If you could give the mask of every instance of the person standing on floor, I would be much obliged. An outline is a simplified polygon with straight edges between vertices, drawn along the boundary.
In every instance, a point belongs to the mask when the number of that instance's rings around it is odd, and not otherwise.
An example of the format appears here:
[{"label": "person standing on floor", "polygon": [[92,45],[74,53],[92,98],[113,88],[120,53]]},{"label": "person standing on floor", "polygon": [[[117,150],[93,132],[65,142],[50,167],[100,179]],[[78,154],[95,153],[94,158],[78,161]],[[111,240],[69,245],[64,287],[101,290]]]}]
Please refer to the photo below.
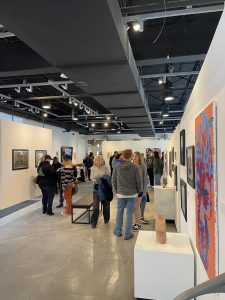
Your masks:
[{"label": "person standing on floor", "polygon": [[84,172],[84,176],[87,177],[88,177],[87,166],[87,162],[88,154],[86,154],[83,160]]},{"label": "person standing on floor", "polygon": [[60,190],[60,179],[59,172],[57,172],[59,170],[62,166],[62,165],[59,161],[58,157],[53,157],[53,161],[52,165],[53,167],[57,173],[56,174],[55,192],[55,194],[58,194],[58,187]]},{"label": "person standing on floor", "polygon": [[141,176],[140,172],[138,167],[131,162],[132,158],[132,150],[128,149],[122,152],[122,159],[123,159],[120,163],[116,165],[113,171],[113,177],[112,182],[118,198],[117,204],[117,208],[116,223],[115,228],[113,232],[116,236],[122,236],[123,216],[124,212],[124,208],[127,207],[127,211],[125,229],[124,239],[128,240],[134,236],[131,230],[132,230],[133,216],[135,208],[136,201],[138,197],[142,197],[143,192],[143,188]]},{"label": "person standing on floor", "polygon": [[48,155],[48,154],[44,156],[44,160],[39,164],[38,169],[37,167],[38,177],[37,182],[42,192],[42,202],[43,214],[46,214],[51,216],[55,214],[52,211],[52,206],[55,193],[55,188],[56,174],[55,170],[51,164],[50,163],[52,159],[50,155]]},{"label": "person standing on floor", "polygon": [[148,221],[144,219],[144,212],[147,200],[147,194],[146,196],[147,191],[148,177],[146,166],[141,153],[137,151],[138,152],[134,152],[133,158],[133,162],[139,169],[141,175],[142,183],[142,188],[143,194],[141,198],[139,194],[139,196],[136,201],[136,203],[134,215],[134,224],[132,227],[134,231],[137,231],[141,229],[141,224],[149,224],[149,222]]},{"label": "person standing on floor", "polygon": [[111,177],[113,172],[113,168],[112,164],[113,160],[116,156],[117,155],[117,151],[114,151],[114,154],[110,157],[109,162],[111,173]]},{"label": "person standing on floor", "polygon": [[154,175],[153,166],[154,158],[153,151],[151,150],[149,150],[147,154],[146,164],[148,176],[149,176],[150,185],[151,189],[154,185]]},{"label": "person standing on floor", "polygon": [[74,184],[75,179],[74,174],[74,166],[72,162],[71,156],[67,155],[64,155],[63,158],[63,166],[64,167],[60,168],[60,174],[62,189],[64,193],[64,197],[66,201],[66,206],[65,210],[60,214],[67,215],[71,215],[72,213],[72,191]]},{"label": "person standing on floor", "polygon": [[86,162],[88,177],[89,181],[91,181],[90,175],[91,173],[91,169],[93,165],[93,158],[94,160],[93,154],[91,151],[88,157],[87,156]]},{"label": "person standing on floor", "polygon": [[[103,180],[107,180],[108,184],[111,185],[111,178],[109,169],[105,164],[105,162],[102,156],[95,156],[93,166],[91,169],[91,179],[93,183],[93,213],[91,219],[91,224],[92,228],[95,228],[97,224],[98,220],[99,212],[99,204],[101,200],[102,200],[103,210],[104,222],[105,224],[109,222],[110,216],[110,201],[113,199],[107,199],[107,195],[101,199],[103,189],[99,186],[103,184],[101,180],[103,177]],[[111,188],[112,190],[112,185]]]},{"label": "person standing on floor", "polygon": [[155,151],[154,154],[154,160],[153,165],[154,177],[155,185],[161,185],[161,177],[163,173],[163,165],[161,159],[160,159],[158,151]]}]

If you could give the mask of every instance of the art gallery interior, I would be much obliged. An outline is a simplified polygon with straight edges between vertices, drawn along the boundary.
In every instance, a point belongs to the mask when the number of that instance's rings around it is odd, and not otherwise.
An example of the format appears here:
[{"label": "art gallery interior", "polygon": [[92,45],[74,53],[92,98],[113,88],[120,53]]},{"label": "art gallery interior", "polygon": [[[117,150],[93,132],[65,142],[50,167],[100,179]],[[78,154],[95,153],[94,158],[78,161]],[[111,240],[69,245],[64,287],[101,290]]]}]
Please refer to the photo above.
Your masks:
[{"label": "art gallery interior", "polygon": [[[25,0],[17,1],[0,1],[0,247],[0,299],[35,300],[69,299],[86,300],[127,300],[136,299],[177,300],[192,299],[217,300],[225,299],[225,186],[224,163],[225,67],[224,61],[225,45],[224,33],[225,23],[224,1],[215,0],[108,0],[98,1],[84,0],[63,2],[59,1],[40,0],[35,3]],[[148,187],[150,202],[146,203],[145,217],[150,224],[143,224],[138,232],[134,232],[134,238],[127,241],[113,234],[116,221],[117,199],[115,192],[112,202],[110,222],[105,225],[101,210],[97,226],[94,230],[89,224],[73,224],[70,217],[62,216],[62,208],[56,208],[60,195],[55,195],[53,206],[54,216],[42,215],[41,190],[33,181],[37,174],[37,167],[43,154],[48,154],[61,160],[63,154],[71,154],[73,162],[80,170],[87,152],[103,156],[107,166],[113,152],[131,149],[146,154],[149,149],[157,149],[164,153],[164,168],[160,186]],[[93,185],[86,177],[86,182],[78,183],[79,190],[73,197],[74,204],[87,196],[92,199]],[[160,244],[156,239],[158,214],[163,214],[166,220],[166,243]],[[79,217],[81,210],[74,208],[74,216]]]}]

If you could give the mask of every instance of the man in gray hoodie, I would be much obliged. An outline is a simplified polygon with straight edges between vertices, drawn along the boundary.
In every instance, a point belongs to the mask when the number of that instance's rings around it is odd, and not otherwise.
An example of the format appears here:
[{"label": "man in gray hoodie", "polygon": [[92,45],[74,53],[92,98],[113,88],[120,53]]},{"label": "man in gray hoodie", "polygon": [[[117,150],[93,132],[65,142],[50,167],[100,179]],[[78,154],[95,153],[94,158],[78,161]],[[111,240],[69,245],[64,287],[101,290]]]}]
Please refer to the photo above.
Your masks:
[{"label": "man in gray hoodie", "polygon": [[112,182],[118,198],[117,207],[116,226],[115,224],[114,234],[118,236],[122,236],[123,215],[125,206],[127,208],[127,212],[125,230],[124,239],[127,240],[134,236],[132,232],[133,215],[135,207],[135,203],[138,196],[141,197],[143,192],[142,189],[143,186],[140,172],[138,167],[131,162],[132,156],[132,150],[128,149],[122,152],[122,161],[116,165],[113,171],[113,175]]}]

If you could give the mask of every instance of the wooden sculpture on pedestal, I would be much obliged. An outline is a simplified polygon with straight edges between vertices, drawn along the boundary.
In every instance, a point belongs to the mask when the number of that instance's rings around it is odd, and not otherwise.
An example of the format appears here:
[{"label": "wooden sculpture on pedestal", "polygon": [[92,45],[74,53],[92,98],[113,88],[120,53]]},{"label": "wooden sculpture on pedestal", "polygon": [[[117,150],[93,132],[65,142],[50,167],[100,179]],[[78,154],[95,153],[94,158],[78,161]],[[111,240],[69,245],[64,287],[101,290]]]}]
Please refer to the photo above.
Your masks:
[{"label": "wooden sculpture on pedestal", "polygon": [[156,239],[157,243],[161,244],[165,244],[167,239],[166,234],[166,223],[165,216],[162,214],[160,214],[156,216],[155,231],[156,229]]}]

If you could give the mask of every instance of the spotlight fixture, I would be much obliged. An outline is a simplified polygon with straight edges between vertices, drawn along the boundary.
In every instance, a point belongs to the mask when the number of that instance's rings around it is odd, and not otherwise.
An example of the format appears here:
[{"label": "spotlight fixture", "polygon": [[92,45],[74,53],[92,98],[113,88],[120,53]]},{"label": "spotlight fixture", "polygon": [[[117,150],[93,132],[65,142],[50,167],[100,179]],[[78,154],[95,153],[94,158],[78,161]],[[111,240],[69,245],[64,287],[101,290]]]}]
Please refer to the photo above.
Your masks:
[{"label": "spotlight fixture", "polygon": [[64,84],[62,84],[61,87],[66,90],[68,89],[68,84],[66,83]]},{"label": "spotlight fixture", "polygon": [[20,87],[16,87],[15,90],[17,93],[20,93],[21,89]]},{"label": "spotlight fixture", "polygon": [[110,120],[110,116],[107,116],[106,119],[109,120]]},{"label": "spotlight fixture", "polygon": [[50,101],[43,101],[42,104],[42,108],[45,109],[50,109],[51,108],[51,104]]},{"label": "spotlight fixture", "polygon": [[163,79],[161,78],[158,79],[158,83],[159,85],[163,84]]},{"label": "spotlight fixture", "polygon": [[33,87],[31,86],[29,87],[27,87],[25,88],[27,92],[32,93],[33,91]]},{"label": "spotlight fixture", "polygon": [[69,99],[68,103],[72,105],[73,103],[72,98],[69,98]]},{"label": "spotlight fixture", "polygon": [[47,112],[43,113],[43,117],[47,117],[49,115],[46,113]]},{"label": "spotlight fixture", "polygon": [[78,113],[73,110],[72,111],[72,120],[77,121],[78,121]]},{"label": "spotlight fixture", "polygon": [[167,101],[171,101],[175,99],[174,98],[173,91],[171,90],[167,90],[166,92],[165,90],[165,95],[164,99]]},{"label": "spotlight fixture", "polygon": [[119,130],[118,129],[117,134],[120,134],[122,132]]},{"label": "spotlight fixture", "polygon": [[104,123],[104,127],[108,127],[109,124],[106,122]]},{"label": "spotlight fixture", "polygon": [[65,74],[61,73],[60,77],[66,79],[68,78]]},{"label": "spotlight fixture", "polygon": [[160,114],[164,117],[168,117],[169,115],[169,110],[168,106],[163,106],[162,113]]},{"label": "spotlight fixture", "polygon": [[163,123],[163,121],[161,121],[160,120],[159,125],[162,125]]},{"label": "spotlight fixture", "polygon": [[133,26],[134,31],[139,32],[137,31],[142,32],[143,32],[144,28],[144,23],[142,22],[136,21],[132,23],[132,28]]},{"label": "spotlight fixture", "polygon": [[78,106],[78,103],[75,101],[74,105],[77,106]]},{"label": "spotlight fixture", "polygon": [[93,123],[92,122],[91,127],[95,127],[95,123]]},{"label": "spotlight fixture", "polygon": [[19,102],[15,101],[14,106],[18,108],[20,107],[20,106]]}]

